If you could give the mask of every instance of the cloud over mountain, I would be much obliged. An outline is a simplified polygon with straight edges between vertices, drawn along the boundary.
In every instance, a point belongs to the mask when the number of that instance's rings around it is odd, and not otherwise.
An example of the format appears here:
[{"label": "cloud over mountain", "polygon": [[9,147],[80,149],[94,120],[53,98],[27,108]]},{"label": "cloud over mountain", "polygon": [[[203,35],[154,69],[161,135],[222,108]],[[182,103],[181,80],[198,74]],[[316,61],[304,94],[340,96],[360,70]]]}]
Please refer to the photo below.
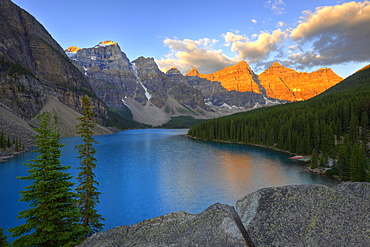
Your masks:
[{"label": "cloud over mountain", "polygon": [[238,35],[228,32],[224,35],[225,41],[230,44],[231,51],[238,53],[239,60],[246,60],[249,62],[254,63],[267,58],[269,54],[273,51],[277,50],[281,42],[285,40],[286,36],[287,36],[285,32],[280,29],[276,29],[272,33],[264,32],[260,33],[255,41],[250,41],[247,37],[242,35]]},{"label": "cloud over mountain", "polygon": [[[196,40],[184,39],[184,40],[165,38],[164,45],[170,47],[170,53],[156,62],[163,68],[178,67],[183,73],[196,66],[201,73],[210,73],[243,60],[254,66],[264,69],[271,65],[273,61],[278,61],[286,66],[305,70],[320,66],[330,66],[338,64],[354,62],[365,62],[370,61],[370,47],[367,42],[370,35],[370,0],[361,2],[349,2],[339,5],[318,7],[313,11],[303,11],[299,21],[294,27],[282,21],[276,22],[276,30],[267,30],[245,36],[242,32],[228,31],[221,35],[223,42],[215,39],[207,38]],[[265,2],[265,7],[281,14],[285,7],[285,3],[279,0]],[[254,18],[251,23],[255,24],[257,22]]]},{"label": "cloud over mountain", "polygon": [[370,48],[368,41],[370,34],[370,1],[363,2],[349,2],[341,5],[320,7],[316,8],[315,12],[305,11],[299,25],[291,31],[290,38],[300,44],[301,51],[290,55],[290,59],[305,66],[326,65],[330,65],[354,61],[359,62],[369,61]]},{"label": "cloud over mountain", "polygon": [[225,55],[221,49],[215,49],[214,45],[220,41],[214,39],[210,39],[206,38],[197,40],[184,39],[184,40],[166,38],[164,41],[164,45],[168,46],[170,49],[170,53],[164,58],[155,61],[164,72],[173,67],[177,67],[182,73],[186,73],[193,67],[197,67],[201,71],[205,73],[210,73],[223,68],[234,64],[239,61]]}]

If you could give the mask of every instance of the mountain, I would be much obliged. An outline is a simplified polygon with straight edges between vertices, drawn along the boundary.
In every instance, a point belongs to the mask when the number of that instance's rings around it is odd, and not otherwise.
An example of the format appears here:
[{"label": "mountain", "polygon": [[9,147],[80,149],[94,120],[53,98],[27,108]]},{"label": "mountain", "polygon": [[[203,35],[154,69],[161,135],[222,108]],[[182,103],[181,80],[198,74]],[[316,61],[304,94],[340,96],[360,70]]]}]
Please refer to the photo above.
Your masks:
[{"label": "mountain", "polygon": [[[370,132],[370,67],[365,67],[324,92],[306,101],[258,109],[200,123],[190,129],[188,135],[196,138],[214,141],[221,141],[256,144],[287,151],[302,155],[310,155],[319,152],[321,157],[320,164],[326,166],[329,157],[338,160],[337,165],[332,166],[331,175],[339,175],[343,180],[362,181],[370,180],[368,168],[365,164],[370,151],[367,145],[363,145],[369,142]],[[359,158],[350,162],[344,158],[349,157],[351,153]],[[230,130],[225,133],[221,130]]]},{"label": "mountain", "polygon": [[26,146],[32,145],[31,135],[35,133],[29,126],[35,125],[34,118],[47,104],[51,99],[56,101],[73,111],[82,111],[81,100],[85,94],[89,95],[99,123],[107,122],[108,111],[106,105],[95,94],[89,82],[81,71],[74,66],[63,50],[40,23],[31,15],[8,0],[0,0],[0,104],[1,112],[0,131],[13,140],[19,137]]},{"label": "mountain", "polygon": [[259,92],[248,91],[242,92],[233,90],[229,91],[218,81],[213,81],[197,76],[197,71],[193,70],[193,72],[184,77],[175,67],[166,72],[166,75],[170,77],[173,81],[180,81],[189,85],[201,91],[203,95],[206,104],[220,109],[221,108],[237,111],[244,111],[248,109],[252,109],[263,106],[267,106],[285,103],[286,101],[277,100],[272,98],[267,97],[266,95]]},{"label": "mountain", "polygon": [[206,118],[207,107],[204,102],[201,92],[183,83],[176,83],[169,79],[158,67],[153,58],[148,58],[140,57],[131,62],[129,60],[118,44],[111,41],[104,41],[94,47],[81,49],[68,48],[66,52],[74,62],[86,76],[98,97],[105,102],[108,106],[120,111],[126,111],[132,114],[133,119],[139,122],[151,125],[160,125],[170,120],[170,118],[183,115],[192,116],[196,118]]},{"label": "mountain", "polygon": [[223,87],[229,91],[233,90],[243,92],[248,91],[262,94],[270,98],[294,102],[295,101],[299,101],[306,100],[315,96],[326,90],[332,86],[343,80],[330,69],[320,69],[317,71],[309,73],[296,71],[285,67],[276,62],[268,69],[259,75],[256,75],[245,61],[242,61],[237,64],[223,69],[210,74],[201,74],[194,68],[190,70],[187,76],[197,76],[212,81],[219,81]]},{"label": "mountain", "polygon": [[302,72],[298,72],[292,69],[287,68],[275,62],[271,67],[259,75],[258,77],[262,86],[266,89],[266,93],[269,97],[291,101],[300,101],[309,99],[323,92],[343,80],[343,79],[328,68],[323,68],[310,73]]},{"label": "mountain", "polygon": [[206,79],[210,81],[219,81],[224,88],[229,91],[233,90],[242,92],[249,91],[261,94],[260,86],[258,84],[256,78],[257,76],[245,61],[241,61],[235,65],[227,67],[223,69],[210,74],[200,74],[194,67],[186,76],[197,76]]},{"label": "mountain", "polygon": [[159,69],[153,58],[140,57],[133,61],[129,60],[118,44],[112,41],[104,41],[93,47],[82,49],[74,46],[65,50],[66,54],[70,57],[73,62],[87,78],[98,97],[110,107],[119,111],[125,111],[130,113],[133,119],[139,122],[151,125],[162,125],[174,117],[189,116],[198,119],[214,118],[267,105],[278,104],[282,102],[251,91],[243,92],[226,90],[219,82],[215,82],[195,76],[184,76],[175,67],[164,73]]},{"label": "mountain", "polygon": [[81,110],[80,98],[88,91],[92,97],[92,103],[97,113],[101,116],[106,115],[107,111],[103,103],[95,96],[89,83],[84,76],[70,61],[63,50],[45,29],[36,19],[20,8],[8,0],[0,0],[0,6],[2,10],[0,16],[1,23],[0,30],[0,69],[1,73],[0,88],[1,94],[5,96],[1,98],[2,103],[6,105],[22,116],[30,118],[40,111],[47,100],[47,95],[54,95],[63,103],[76,110]]}]

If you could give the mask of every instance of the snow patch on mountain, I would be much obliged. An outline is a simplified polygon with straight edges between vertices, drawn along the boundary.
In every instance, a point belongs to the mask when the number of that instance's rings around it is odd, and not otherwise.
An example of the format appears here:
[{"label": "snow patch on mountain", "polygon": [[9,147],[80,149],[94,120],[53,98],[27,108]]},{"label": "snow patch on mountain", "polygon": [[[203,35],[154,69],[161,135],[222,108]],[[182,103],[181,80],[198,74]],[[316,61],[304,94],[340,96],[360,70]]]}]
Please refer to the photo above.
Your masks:
[{"label": "snow patch on mountain", "polygon": [[148,100],[149,102],[152,97],[150,93],[149,93],[147,88],[145,86],[140,80],[138,75],[137,68],[135,64],[136,63],[132,63],[132,68],[134,72],[134,74],[137,80],[137,84],[138,82],[143,88],[145,92],[145,95]]}]

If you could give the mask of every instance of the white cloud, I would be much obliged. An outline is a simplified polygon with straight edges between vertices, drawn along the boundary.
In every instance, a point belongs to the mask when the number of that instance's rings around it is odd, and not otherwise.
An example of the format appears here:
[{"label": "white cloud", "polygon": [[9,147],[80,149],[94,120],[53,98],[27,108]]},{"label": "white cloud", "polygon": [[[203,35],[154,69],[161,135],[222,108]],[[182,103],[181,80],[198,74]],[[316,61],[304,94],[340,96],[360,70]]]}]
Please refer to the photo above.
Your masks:
[{"label": "white cloud", "polygon": [[283,0],[269,0],[265,3],[264,7],[265,7],[272,10],[274,14],[279,15],[283,14],[285,10],[285,2],[284,4]]},{"label": "white cloud", "polygon": [[369,61],[370,47],[368,44],[370,35],[370,1],[362,2],[349,2],[341,5],[320,7],[316,8],[315,12],[304,11],[298,26],[292,30],[290,37],[293,41],[297,41],[301,45],[301,49],[307,51],[290,55],[290,59],[301,64],[309,66],[322,65],[331,65],[354,61],[360,62]]},{"label": "white cloud", "polygon": [[277,23],[277,27],[284,27],[286,24],[284,22],[280,21]]},{"label": "white cloud", "polygon": [[183,40],[166,38],[163,43],[170,48],[171,52],[163,58],[156,60],[159,67],[162,71],[166,71],[173,67],[177,67],[185,75],[192,67],[196,67],[200,72],[205,73],[211,73],[213,72],[234,64],[238,62],[238,60],[229,57],[225,55],[221,49],[215,49],[214,46],[219,40],[205,38],[203,39],[195,40],[185,39]]},{"label": "white cloud", "polygon": [[257,20],[253,19],[250,21],[255,24],[258,22]]},{"label": "white cloud", "polygon": [[[205,38],[197,40],[184,39],[184,40],[166,38],[163,43],[171,49],[169,54],[157,61],[160,68],[166,70],[172,67],[178,67],[182,73],[186,73],[193,67],[197,67],[201,73],[210,73],[244,60],[260,68],[270,65],[272,61],[279,61],[285,66],[293,68],[306,70],[315,67],[331,66],[337,64],[356,62],[365,62],[370,61],[370,47],[369,43],[370,31],[370,1],[362,2],[348,2],[341,5],[318,7],[314,12],[304,11],[300,20],[295,28],[280,29],[286,24],[278,21],[276,30],[262,32],[248,36],[242,34],[238,31],[228,32],[222,35],[224,39],[223,45],[219,40]],[[267,1],[271,6],[284,5],[283,1]],[[223,50],[216,48],[218,46],[233,55],[227,56]]]},{"label": "white cloud", "polygon": [[281,43],[286,39],[287,35],[283,30],[277,29],[271,33],[265,32],[260,33],[255,41],[250,41],[247,37],[242,35],[238,35],[228,32],[224,35],[225,41],[231,45],[231,50],[237,53],[240,60],[246,60],[247,62],[254,63],[267,58],[271,52],[276,51],[281,47]]}]

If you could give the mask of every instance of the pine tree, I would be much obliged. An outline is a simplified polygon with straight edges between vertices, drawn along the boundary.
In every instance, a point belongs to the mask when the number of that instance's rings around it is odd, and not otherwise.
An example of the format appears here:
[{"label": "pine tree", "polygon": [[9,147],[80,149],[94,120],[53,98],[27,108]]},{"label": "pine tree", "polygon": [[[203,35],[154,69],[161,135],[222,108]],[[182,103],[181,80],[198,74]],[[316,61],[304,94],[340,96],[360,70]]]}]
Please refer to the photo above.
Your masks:
[{"label": "pine tree", "polygon": [[366,179],[366,167],[367,163],[365,153],[365,149],[363,144],[359,142],[355,143],[352,149],[351,155],[350,166],[350,180],[354,182],[364,182]]},{"label": "pine tree", "polygon": [[311,162],[311,169],[314,169],[318,167],[319,159],[317,151],[316,152],[315,147],[312,151]]},{"label": "pine tree", "polygon": [[82,137],[82,144],[77,146],[79,154],[78,158],[82,160],[79,167],[80,171],[77,178],[80,183],[76,189],[79,196],[78,204],[82,217],[82,224],[87,227],[89,227],[90,232],[87,234],[89,235],[103,229],[104,224],[100,222],[104,220],[101,215],[97,213],[96,206],[99,202],[99,196],[101,193],[97,191],[97,187],[98,183],[95,179],[95,175],[93,171],[96,167],[96,158],[94,157],[97,151],[94,149],[93,144],[97,143],[92,136],[93,132],[92,129],[96,124],[93,119],[94,115],[92,108],[90,99],[86,95],[82,98],[83,114],[84,116],[77,118],[80,122],[80,124],[76,126],[78,135],[79,133]]},{"label": "pine tree", "polygon": [[342,180],[349,180],[350,178],[350,150],[349,146],[345,141],[345,144],[344,144],[339,147],[338,156],[338,174]]},{"label": "pine tree", "polygon": [[3,229],[4,228],[0,227],[0,245],[1,247],[5,247],[9,246],[8,242],[7,241],[7,236],[4,234]]},{"label": "pine tree", "polygon": [[7,148],[10,148],[11,146],[10,136],[8,134],[7,143]]},{"label": "pine tree", "polygon": [[24,164],[29,166],[29,176],[25,177],[18,177],[19,179],[32,181],[33,183],[20,192],[22,197],[21,200],[30,204],[28,209],[20,212],[17,218],[26,218],[25,224],[9,229],[13,237],[19,237],[13,242],[13,246],[72,246],[78,244],[83,236],[86,234],[86,229],[78,222],[81,216],[78,210],[77,205],[76,195],[72,190],[73,183],[69,180],[73,177],[64,171],[70,168],[70,166],[62,166],[60,160],[61,154],[59,140],[59,134],[55,127],[49,128],[50,117],[46,114],[42,114],[42,121],[36,130],[38,134],[36,137],[36,144],[38,149],[34,151],[39,153],[36,159],[30,161],[33,163]]},{"label": "pine tree", "polygon": [[6,139],[3,131],[1,131],[0,138],[0,148],[6,148],[7,144],[6,146]]},{"label": "pine tree", "polygon": [[369,141],[368,134],[369,134],[368,131],[368,123],[369,121],[367,113],[365,111],[362,113],[361,124],[361,139],[364,144],[367,145],[368,141]]},{"label": "pine tree", "polygon": [[20,141],[19,142],[19,137],[17,136],[15,140],[15,151],[18,152],[20,151],[19,143]]}]

